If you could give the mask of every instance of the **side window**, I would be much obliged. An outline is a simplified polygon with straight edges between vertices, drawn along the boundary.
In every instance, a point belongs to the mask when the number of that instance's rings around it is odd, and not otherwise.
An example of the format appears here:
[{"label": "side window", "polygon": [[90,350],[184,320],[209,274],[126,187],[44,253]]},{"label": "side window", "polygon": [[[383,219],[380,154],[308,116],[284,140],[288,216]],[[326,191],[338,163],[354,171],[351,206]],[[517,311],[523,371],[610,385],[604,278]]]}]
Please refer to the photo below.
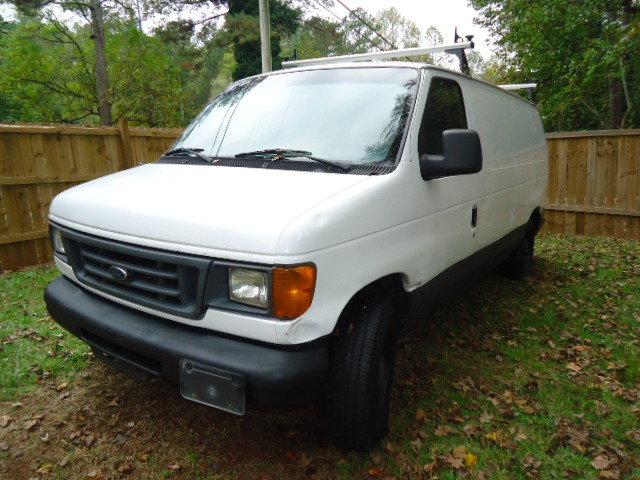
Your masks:
[{"label": "side window", "polygon": [[418,146],[419,154],[441,155],[443,153],[442,138],[443,131],[451,129],[467,129],[466,115],[462,93],[459,84],[452,80],[441,78],[433,78],[431,82],[419,135]]}]

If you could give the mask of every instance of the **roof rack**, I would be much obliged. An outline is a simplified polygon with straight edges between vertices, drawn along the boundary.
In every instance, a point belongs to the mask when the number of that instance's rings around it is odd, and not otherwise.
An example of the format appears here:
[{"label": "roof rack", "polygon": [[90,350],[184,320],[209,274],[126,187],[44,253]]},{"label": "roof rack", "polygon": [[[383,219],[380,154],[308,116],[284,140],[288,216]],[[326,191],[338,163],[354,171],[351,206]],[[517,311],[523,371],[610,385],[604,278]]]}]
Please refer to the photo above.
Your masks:
[{"label": "roof rack", "polygon": [[393,59],[424,55],[434,53],[449,53],[450,51],[471,48],[475,45],[470,41],[445,45],[411,48],[376,52],[335,56],[298,60],[291,60],[282,62],[283,67],[298,67],[312,65],[327,64],[352,61],[367,61]]},{"label": "roof rack", "polygon": [[536,97],[535,90],[537,87],[537,83],[524,83],[520,84],[508,84],[496,85],[500,88],[507,91],[526,90],[528,94],[529,99],[532,103],[536,103]]},{"label": "roof rack", "polygon": [[354,61],[369,61],[391,59],[405,58],[436,53],[448,53],[456,55],[460,61],[461,70],[468,76],[470,72],[465,52],[465,49],[474,49],[473,35],[466,36],[466,42],[455,30],[454,43],[450,44],[412,48],[366,53],[335,56],[299,60],[295,59],[282,62],[282,66],[286,68]]},{"label": "roof rack", "polygon": [[531,90],[537,88],[537,83],[523,83],[521,84],[508,84],[498,85],[498,87],[502,88],[502,89],[510,91],[519,90]]}]

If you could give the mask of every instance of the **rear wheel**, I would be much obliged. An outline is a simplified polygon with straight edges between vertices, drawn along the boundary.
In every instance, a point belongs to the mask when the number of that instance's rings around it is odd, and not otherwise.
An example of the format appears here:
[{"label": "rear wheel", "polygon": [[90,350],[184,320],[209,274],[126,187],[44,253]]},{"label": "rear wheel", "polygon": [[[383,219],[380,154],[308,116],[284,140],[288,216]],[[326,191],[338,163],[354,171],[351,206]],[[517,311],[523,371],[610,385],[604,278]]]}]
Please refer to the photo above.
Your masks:
[{"label": "rear wheel", "polygon": [[388,432],[389,404],[391,390],[393,383],[395,360],[395,345],[392,329],[396,316],[394,305],[390,299],[380,299],[367,302],[353,311],[346,332],[336,340],[333,353],[331,373],[328,385],[328,410],[330,429],[335,442],[344,449],[366,451],[375,446]]},{"label": "rear wheel", "polygon": [[503,268],[506,274],[512,278],[517,279],[522,279],[530,273],[533,265],[534,249],[534,239],[531,235],[527,234],[521,241],[504,263]]}]

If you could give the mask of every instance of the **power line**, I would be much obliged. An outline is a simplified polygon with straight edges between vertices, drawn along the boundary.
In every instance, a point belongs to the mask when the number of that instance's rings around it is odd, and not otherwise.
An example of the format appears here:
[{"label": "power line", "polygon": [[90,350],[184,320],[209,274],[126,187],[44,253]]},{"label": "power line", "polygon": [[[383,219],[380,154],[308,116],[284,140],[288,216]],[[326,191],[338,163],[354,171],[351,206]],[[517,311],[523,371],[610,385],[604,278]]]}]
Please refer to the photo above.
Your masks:
[{"label": "power line", "polygon": [[397,49],[397,47],[380,33],[371,25],[357,13],[349,8],[342,0],[335,0],[340,4],[372,31],[374,34],[380,38],[390,46],[394,49]]},{"label": "power line", "polygon": [[342,23],[349,29],[356,33],[360,39],[364,39],[379,50],[383,50],[380,45],[379,45],[369,38],[364,36],[361,32],[354,27],[350,26],[345,20],[345,18],[343,18],[338,15],[330,9],[319,0],[315,0],[313,1],[323,8]]}]

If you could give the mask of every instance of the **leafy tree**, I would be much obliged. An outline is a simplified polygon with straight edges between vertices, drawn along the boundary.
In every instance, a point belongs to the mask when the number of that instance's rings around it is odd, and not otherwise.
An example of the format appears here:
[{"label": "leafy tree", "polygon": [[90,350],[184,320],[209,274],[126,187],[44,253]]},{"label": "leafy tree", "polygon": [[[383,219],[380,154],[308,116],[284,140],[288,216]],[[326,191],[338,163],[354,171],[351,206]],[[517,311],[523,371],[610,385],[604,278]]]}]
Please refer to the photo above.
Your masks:
[{"label": "leafy tree", "polygon": [[[261,58],[259,24],[259,0],[150,0],[153,9],[158,12],[179,11],[185,8],[213,8],[217,9],[222,6],[228,7],[227,11],[223,13],[226,17],[224,27],[214,44],[223,51],[230,47],[234,53],[236,61],[232,79],[237,79],[261,73]],[[271,43],[273,64],[274,69],[280,68],[281,60],[281,43],[287,37],[293,34],[301,24],[302,14],[302,9],[299,5],[306,7],[306,2],[302,0],[270,0]],[[218,19],[222,14],[218,13],[201,21],[203,23]],[[183,19],[182,24],[191,22]]]},{"label": "leafy tree", "polygon": [[470,0],[479,11],[481,23],[491,30],[500,48],[499,62],[491,67],[501,66],[502,74],[516,81],[538,81],[538,97],[547,128],[552,129],[599,128],[620,128],[640,125],[640,8],[634,0],[589,0],[577,1],[555,0]]},{"label": "leafy tree", "polygon": [[[262,72],[261,61],[261,51],[259,27],[259,5],[258,0],[230,0],[226,27],[227,37],[233,46],[236,62],[236,67],[233,73],[233,79],[239,79]],[[271,49],[274,69],[279,69],[281,65],[280,53],[281,49],[280,42],[282,38],[293,34],[300,25],[302,12],[298,9],[293,7],[288,1],[278,0],[270,0]]]},{"label": "leafy tree", "polygon": [[[95,53],[94,74],[96,94],[98,101],[98,113],[102,124],[112,124],[112,107],[108,90],[109,84],[105,48],[104,9],[110,7],[116,8],[125,5],[117,0],[110,4],[107,0],[13,0],[12,2],[18,10],[26,14],[32,13],[36,11],[46,11],[47,7],[56,6],[66,11],[73,12],[85,17],[91,26],[91,37],[93,41]],[[60,35],[68,37],[68,29],[62,22],[52,22],[53,27],[60,27]]]},{"label": "leafy tree", "polygon": [[[92,45],[88,25],[78,25],[74,28],[62,27],[42,18],[21,17],[11,32],[0,39],[0,98],[8,98],[13,106],[0,111],[0,119],[42,122],[94,122],[99,118],[98,103],[94,83]],[[149,36],[140,31],[134,21],[111,19],[106,24],[106,57],[110,82],[109,94],[113,112],[113,120],[126,115],[135,124],[154,126],[183,126],[201,107],[205,100],[200,99],[192,92],[193,82],[188,68],[178,63],[160,38]]]}]

